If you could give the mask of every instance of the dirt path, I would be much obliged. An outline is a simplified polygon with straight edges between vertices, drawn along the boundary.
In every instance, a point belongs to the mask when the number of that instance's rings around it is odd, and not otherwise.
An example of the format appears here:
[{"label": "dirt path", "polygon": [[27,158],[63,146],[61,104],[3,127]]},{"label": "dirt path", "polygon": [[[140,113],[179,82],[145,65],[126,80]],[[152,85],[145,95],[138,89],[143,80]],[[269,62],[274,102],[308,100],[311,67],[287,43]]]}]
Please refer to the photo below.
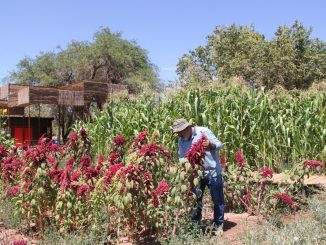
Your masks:
[{"label": "dirt path", "polygon": [[[3,245],[11,245],[16,243],[20,245],[21,245],[25,244],[22,242],[27,242],[28,245],[38,244],[38,242],[37,241],[32,239],[29,237],[25,236],[15,229],[7,229],[1,221],[0,223],[0,244]],[[20,242],[22,243],[17,243]]]},{"label": "dirt path", "polygon": [[[251,230],[261,225],[264,221],[259,220],[257,216],[252,216],[246,213],[239,214],[231,213],[226,213],[225,216],[224,231],[223,238],[227,240],[231,244],[237,245],[238,244],[243,244],[243,239],[246,235],[246,231],[249,229]],[[13,242],[24,241],[29,245],[33,245],[40,244],[37,240],[33,240],[33,239],[22,234],[18,230],[12,229],[6,229],[0,221],[0,245],[11,245],[15,243]],[[289,222],[296,222],[301,218],[300,214],[296,214],[284,218]],[[204,219],[208,221],[212,218],[212,214],[209,210],[203,213]],[[127,239],[122,238],[120,241],[122,245],[132,245],[132,243],[128,242]]]},{"label": "dirt path", "polygon": [[[254,216],[250,216],[247,214],[243,214],[225,213],[225,219],[224,232],[223,237],[227,239],[231,244],[238,244],[245,232],[245,227],[253,227],[258,224],[258,219]],[[39,242],[21,234],[18,230],[12,229],[6,229],[0,221],[0,245],[11,245],[15,242],[21,241],[25,241],[29,245],[39,244]],[[128,245],[132,245],[125,239],[121,239],[121,244]],[[211,219],[210,214],[206,213],[204,218]]]}]

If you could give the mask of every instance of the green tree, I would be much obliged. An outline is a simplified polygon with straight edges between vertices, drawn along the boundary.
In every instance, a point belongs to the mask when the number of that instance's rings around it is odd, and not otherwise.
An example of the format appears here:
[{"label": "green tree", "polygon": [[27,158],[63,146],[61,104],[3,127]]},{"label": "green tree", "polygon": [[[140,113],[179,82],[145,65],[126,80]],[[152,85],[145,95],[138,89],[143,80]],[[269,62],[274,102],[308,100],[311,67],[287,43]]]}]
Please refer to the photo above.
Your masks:
[{"label": "green tree", "polygon": [[312,28],[305,28],[302,24],[296,21],[291,27],[285,26],[280,26],[275,33],[275,37],[270,41],[270,52],[272,57],[269,64],[270,69],[265,71],[269,78],[270,79],[264,79],[266,83],[278,83],[287,89],[300,88],[307,88],[316,80],[326,79],[326,43],[317,38],[311,39]]},{"label": "green tree", "polygon": [[26,57],[21,60],[17,65],[17,70],[11,73],[11,79],[18,83],[38,85],[60,85],[70,83],[75,80],[80,80],[85,79],[111,83],[128,83],[139,88],[156,88],[159,82],[157,75],[156,67],[149,60],[146,50],[141,48],[136,42],[123,39],[120,33],[112,33],[108,28],[104,28],[94,34],[94,38],[93,42],[72,41],[65,50],[60,48],[58,52],[42,52],[34,58]]},{"label": "green tree", "polygon": [[252,26],[240,26],[232,25],[228,27],[222,26],[217,26],[210,36],[209,34],[207,45],[203,47],[201,46],[183,56],[179,61],[177,71],[181,80],[185,82],[194,79],[198,81],[205,82],[216,79],[222,80],[237,76],[242,77],[248,81],[258,79],[260,72],[258,72],[260,65],[258,61],[262,61],[264,58],[266,50],[266,42],[263,35],[256,32]]},{"label": "green tree", "polygon": [[269,89],[274,87],[277,84],[281,85],[287,89],[300,88],[307,88],[316,80],[321,80],[326,78],[326,43],[316,38],[310,38],[312,30],[306,28],[296,20],[292,26],[280,26],[275,33],[275,36],[269,41],[261,34],[255,31],[254,26],[243,26],[231,25],[227,27],[223,26],[217,26],[213,32],[209,35],[205,46],[200,46],[194,50],[182,56],[179,61],[177,71],[181,82],[188,84],[193,82],[202,83],[217,79],[223,81],[235,77],[241,77],[251,84],[263,85]]},{"label": "green tree", "polygon": [[[140,47],[136,42],[123,39],[120,33],[112,33],[107,27],[96,32],[92,42],[74,41],[70,42],[65,49],[59,47],[57,52],[42,52],[34,58],[26,57],[21,60],[17,65],[16,71],[12,72],[10,76],[11,81],[18,83],[24,84],[48,86],[58,86],[71,83],[77,80],[92,80],[109,83],[120,83],[127,84],[139,90],[147,89],[151,90],[158,89],[160,84],[158,79],[156,67],[150,62],[146,50]],[[60,106],[60,113],[58,113],[58,107],[52,107],[53,114],[57,116],[61,130],[62,137],[65,141],[70,131],[70,128],[73,122],[81,119],[88,114],[92,105],[88,104],[82,109],[71,106]],[[99,108],[102,105],[95,99]]]}]

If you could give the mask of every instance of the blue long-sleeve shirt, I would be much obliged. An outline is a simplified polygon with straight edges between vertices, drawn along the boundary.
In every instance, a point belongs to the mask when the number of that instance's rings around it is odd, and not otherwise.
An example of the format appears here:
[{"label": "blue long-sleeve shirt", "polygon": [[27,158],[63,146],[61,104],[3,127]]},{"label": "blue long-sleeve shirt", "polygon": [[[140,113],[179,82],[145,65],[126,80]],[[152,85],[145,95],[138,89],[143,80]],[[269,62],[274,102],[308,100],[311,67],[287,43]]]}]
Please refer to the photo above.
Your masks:
[{"label": "blue long-sleeve shirt", "polygon": [[207,139],[212,143],[214,144],[214,147],[207,150],[206,151],[203,168],[205,173],[205,177],[209,177],[210,176],[215,177],[221,174],[221,167],[218,155],[218,151],[222,148],[222,144],[216,137],[213,133],[212,131],[205,127],[201,127],[195,126],[193,132],[193,133],[189,140],[183,139],[184,138],[179,138],[178,145],[179,149],[178,153],[179,157],[179,159],[184,158],[185,153],[191,148],[191,146],[201,138],[202,134],[206,135]]}]

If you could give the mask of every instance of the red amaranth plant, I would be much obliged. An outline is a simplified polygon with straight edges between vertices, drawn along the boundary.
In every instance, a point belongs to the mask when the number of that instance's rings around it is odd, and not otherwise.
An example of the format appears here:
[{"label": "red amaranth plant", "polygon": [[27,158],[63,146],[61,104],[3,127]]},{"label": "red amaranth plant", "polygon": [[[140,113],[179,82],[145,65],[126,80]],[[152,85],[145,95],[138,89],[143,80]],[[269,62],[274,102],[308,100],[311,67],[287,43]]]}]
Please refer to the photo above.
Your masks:
[{"label": "red amaranth plant", "polygon": [[120,169],[123,167],[123,164],[119,163],[117,164],[115,164],[111,166],[110,167],[104,177],[104,185],[106,186],[110,184],[112,180],[112,179],[118,171]]},{"label": "red amaranth plant", "polygon": [[167,157],[170,158],[171,156],[172,155],[163,148],[163,147],[156,144],[147,144],[145,145],[144,145],[140,148],[139,153],[140,156],[149,157],[151,158],[156,156],[158,154],[162,154]]},{"label": "red amaranth plant", "polygon": [[81,128],[79,132],[80,136],[84,138],[88,136],[87,133],[86,129],[82,128]]},{"label": "red amaranth plant", "polygon": [[91,190],[89,186],[86,184],[84,184],[80,186],[77,191],[77,196],[80,197],[84,196],[85,194]]},{"label": "red amaranth plant", "polygon": [[203,161],[205,157],[206,153],[205,147],[203,145],[203,140],[207,140],[207,139],[206,135],[202,134],[200,139],[192,145],[192,146],[185,154],[185,156],[194,168],[195,165],[203,166]]},{"label": "red amaranth plant", "polygon": [[131,144],[128,150],[128,152],[130,152],[135,149],[140,149],[142,145],[146,144],[147,142],[147,137],[148,133],[146,130],[142,132],[137,136],[135,138]]},{"label": "red amaranth plant", "polygon": [[20,171],[24,165],[24,163],[20,160],[18,156],[13,156],[15,155],[11,154],[3,161],[2,166],[2,170],[3,180],[8,183],[15,182],[16,179],[19,174]]},{"label": "red amaranth plant", "polygon": [[77,171],[74,171],[71,176],[71,180],[73,181],[77,181],[79,178],[81,174]]},{"label": "red amaranth plant", "polygon": [[274,195],[275,197],[276,198],[283,201],[283,202],[288,204],[289,205],[294,209],[296,210],[297,206],[295,205],[293,201],[287,194],[283,193],[278,193]]},{"label": "red amaranth plant", "polygon": [[252,196],[251,193],[247,193],[247,194],[243,196],[244,201],[245,201],[249,200]]},{"label": "red amaranth plant", "polygon": [[97,178],[100,174],[101,171],[93,167],[88,167],[85,173],[85,174],[88,179]]},{"label": "red amaranth plant", "polygon": [[97,169],[101,169],[103,165],[104,159],[103,155],[99,155],[98,157],[97,166],[96,164]]},{"label": "red amaranth plant", "polygon": [[159,201],[158,196],[154,193],[153,192],[152,201],[153,205],[156,209],[159,205]]},{"label": "red amaranth plant", "polygon": [[157,196],[161,196],[167,194],[169,192],[170,188],[169,184],[164,180],[160,181],[157,187],[154,191],[154,192]]},{"label": "red amaranth plant", "polygon": [[265,178],[272,178],[273,174],[273,170],[270,168],[265,167],[261,169],[260,168],[259,173],[260,175]]},{"label": "red amaranth plant", "polygon": [[83,174],[85,174],[86,173],[88,168],[92,166],[92,160],[88,155],[84,155],[83,157],[82,155],[80,166],[80,168]]},{"label": "red amaranth plant", "polygon": [[144,183],[147,187],[151,186],[153,183],[153,178],[151,173],[149,172],[145,172],[143,175],[143,179]]},{"label": "red amaranth plant", "polygon": [[127,166],[126,165],[123,169],[122,167],[120,174],[121,180],[124,184],[127,181],[125,180],[132,181],[140,182],[140,175],[142,166],[135,164],[131,164]]},{"label": "red amaranth plant", "polygon": [[123,146],[125,144],[126,140],[123,136],[119,135],[117,136],[114,138],[113,137],[112,143],[118,146]]},{"label": "red amaranth plant", "polygon": [[159,206],[159,197],[167,195],[169,193],[170,187],[168,183],[164,180],[161,180],[156,188],[153,192],[152,199],[153,206],[156,208]]},{"label": "red amaranth plant", "polygon": [[120,154],[118,153],[111,153],[108,158],[108,161],[112,164],[113,164],[117,163],[117,159],[118,161],[120,157]]},{"label": "red amaranth plant", "polygon": [[54,163],[55,162],[55,158],[51,155],[48,155],[47,157],[47,161],[49,164],[50,165]]},{"label": "red amaranth plant", "polygon": [[61,180],[61,177],[64,171],[63,169],[53,169],[49,171],[48,175],[55,184],[59,184]]},{"label": "red amaranth plant", "polygon": [[311,167],[317,169],[315,170],[319,170],[323,168],[324,166],[322,162],[315,160],[306,160],[305,162],[304,160],[304,165],[305,169],[307,167]]},{"label": "red amaranth plant", "polygon": [[9,197],[13,197],[19,194],[20,190],[21,189],[19,185],[15,186],[13,186],[8,188],[7,192],[7,196]]},{"label": "red amaranth plant", "polygon": [[239,149],[236,153],[236,162],[239,167],[244,167],[245,165],[245,160],[243,154]]},{"label": "red amaranth plant", "polygon": [[69,158],[64,169],[62,175],[61,173],[60,183],[60,187],[61,191],[63,191],[67,189],[70,185],[71,181],[71,177],[70,174],[71,174],[74,161],[74,159],[73,158]]}]

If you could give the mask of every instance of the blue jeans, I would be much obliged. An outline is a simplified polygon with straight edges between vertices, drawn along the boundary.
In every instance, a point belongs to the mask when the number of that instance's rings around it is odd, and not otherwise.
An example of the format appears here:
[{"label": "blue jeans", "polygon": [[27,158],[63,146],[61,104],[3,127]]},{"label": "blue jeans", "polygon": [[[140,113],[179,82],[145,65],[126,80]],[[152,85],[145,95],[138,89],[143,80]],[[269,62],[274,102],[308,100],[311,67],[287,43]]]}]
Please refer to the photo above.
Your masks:
[{"label": "blue jeans", "polygon": [[215,177],[210,177],[212,176],[202,178],[199,183],[199,187],[192,190],[196,196],[197,198],[197,205],[192,216],[192,220],[195,221],[200,221],[202,217],[203,199],[204,192],[206,185],[209,188],[212,199],[214,206],[214,216],[213,220],[214,224],[219,226],[220,225],[224,223],[224,203],[223,186],[223,182],[222,177],[223,176],[219,175]]}]

